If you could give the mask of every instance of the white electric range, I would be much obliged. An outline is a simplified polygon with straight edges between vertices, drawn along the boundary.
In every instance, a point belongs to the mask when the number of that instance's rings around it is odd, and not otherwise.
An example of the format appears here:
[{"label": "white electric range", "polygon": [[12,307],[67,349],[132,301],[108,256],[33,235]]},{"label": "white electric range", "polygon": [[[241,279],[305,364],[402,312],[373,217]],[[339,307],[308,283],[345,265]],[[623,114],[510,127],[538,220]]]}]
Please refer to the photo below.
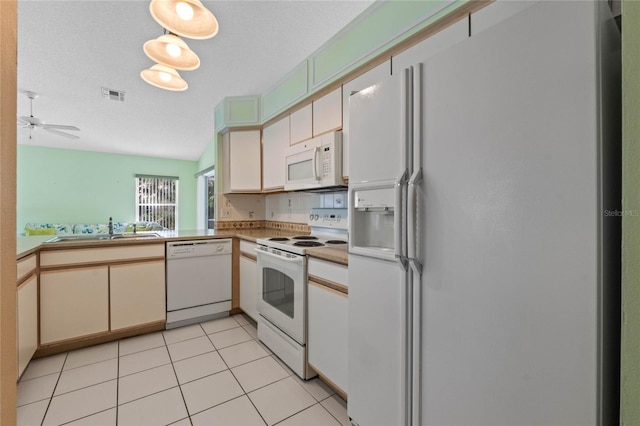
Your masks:
[{"label": "white electric range", "polygon": [[307,248],[347,246],[347,209],[313,209],[309,216],[308,223],[312,231],[311,235],[302,235],[290,237],[278,237],[267,239],[258,239],[256,251],[257,256],[258,306],[259,315],[258,338],[265,344],[297,374],[304,379],[312,378],[313,372],[308,368],[306,347],[307,335]]},{"label": "white electric range", "polygon": [[307,248],[347,246],[348,240],[348,219],[347,215],[348,209],[335,209],[315,208],[310,214],[308,220],[308,224],[311,228],[311,235],[302,235],[287,237],[274,237],[266,239],[258,239],[256,244],[266,247],[282,250],[296,254],[305,255]]}]

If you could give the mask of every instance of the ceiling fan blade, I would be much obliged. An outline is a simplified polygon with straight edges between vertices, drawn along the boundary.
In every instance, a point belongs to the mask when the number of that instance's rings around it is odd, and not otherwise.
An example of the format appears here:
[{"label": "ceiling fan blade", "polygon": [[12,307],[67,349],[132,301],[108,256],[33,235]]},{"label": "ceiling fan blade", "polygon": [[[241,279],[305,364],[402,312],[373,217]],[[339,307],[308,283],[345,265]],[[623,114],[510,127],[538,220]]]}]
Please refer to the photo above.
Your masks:
[{"label": "ceiling fan blade", "polygon": [[79,136],[63,132],[50,128],[45,127],[44,130],[62,136],[72,139],[79,139]]},{"label": "ceiling fan blade", "polygon": [[53,129],[70,130],[79,131],[80,129],[75,126],[65,125],[45,124],[43,126],[44,129]]}]

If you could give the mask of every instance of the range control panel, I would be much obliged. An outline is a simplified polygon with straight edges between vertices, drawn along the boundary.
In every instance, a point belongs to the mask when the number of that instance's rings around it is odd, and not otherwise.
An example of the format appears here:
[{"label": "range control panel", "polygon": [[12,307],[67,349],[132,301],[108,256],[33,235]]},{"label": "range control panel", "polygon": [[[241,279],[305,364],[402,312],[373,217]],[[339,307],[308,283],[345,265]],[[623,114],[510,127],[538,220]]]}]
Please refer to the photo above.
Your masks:
[{"label": "range control panel", "polygon": [[315,208],[310,211],[308,221],[308,225],[312,227],[322,227],[348,230],[348,209],[322,208]]}]

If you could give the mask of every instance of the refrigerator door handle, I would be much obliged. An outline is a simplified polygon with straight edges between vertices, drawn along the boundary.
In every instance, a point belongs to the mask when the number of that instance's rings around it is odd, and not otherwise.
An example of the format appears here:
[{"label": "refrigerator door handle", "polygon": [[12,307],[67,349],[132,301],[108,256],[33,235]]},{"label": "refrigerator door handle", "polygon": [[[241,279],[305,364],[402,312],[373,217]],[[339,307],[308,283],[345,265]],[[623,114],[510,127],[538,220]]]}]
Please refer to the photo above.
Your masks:
[{"label": "refrigerator door handle", "polygon": [[410,260],[411,267],[418,278],[422,272],[422,265],[418,259],[417,247],[419,243],[418,224],[418,212],[417,193],[418,185],[423,181],[423,174],[421,165],[422,157],[422,63],[411,67],[412,85],[412,139],[411,143],[413,172],[408,182],[407,219],[408,224],[407,235],[408,241],[407,256]]},{"label": "refrigerator door handle", "polygon": [[407,177],[407,170],[405,170],[400,178],[394,184],[395,199],[394,206],[394,240],[395,257],[399,259],[406,259],[406,246],[405,242],[406,220],[403,205],[403,192]]},{"label": "refrigerator door handle", "polygon": [[407,236],[407,256],[411,262],[412,268],[419,275],[422,273],[422,266],[417,257],[417,246],[418,242],[417,227],[417,185],[422,181],[422,170],[420,169],[415,171],[408,184],[407,223],[408,221]]},{"label": "refrigerator door handle", "polygon": [[421,278],[420,271],[422,269],[417,267],[418,262],[412,259],[409,262],[413,271],[412,278],[412,285],[409,291],[412,291],[411,300],[412,304],[411,333],[412,344],[411,345],[411,362],[410,366],[411,376],[411,406],[411,425],[422,425],[421,413],[422,393],[422,314],[421,304],[422,298]]}]

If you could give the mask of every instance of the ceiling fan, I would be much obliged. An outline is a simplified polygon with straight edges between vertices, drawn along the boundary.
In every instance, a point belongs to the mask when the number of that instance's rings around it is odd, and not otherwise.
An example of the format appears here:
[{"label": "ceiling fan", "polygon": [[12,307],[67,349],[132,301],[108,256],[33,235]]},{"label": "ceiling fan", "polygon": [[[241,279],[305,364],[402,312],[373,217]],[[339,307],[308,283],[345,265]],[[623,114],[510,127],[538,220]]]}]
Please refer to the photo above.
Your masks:
[{"label": "ceiling fan", "polygon": [[21,127],[29,129],[29,139],[31,139],[31,131],[37,128],[41,128],[49,132],[72,139],[77,139],[80,137],[60,130],[66,130],[79,131],[80,129],[75,126],[66,125],[46,124],[41,120],[33,115],[33,100],[39,97],[37,93],[30,91],[25,91],[24,93],[30,100],[30,116],[20,116],[18,119],[18,123]]}]

